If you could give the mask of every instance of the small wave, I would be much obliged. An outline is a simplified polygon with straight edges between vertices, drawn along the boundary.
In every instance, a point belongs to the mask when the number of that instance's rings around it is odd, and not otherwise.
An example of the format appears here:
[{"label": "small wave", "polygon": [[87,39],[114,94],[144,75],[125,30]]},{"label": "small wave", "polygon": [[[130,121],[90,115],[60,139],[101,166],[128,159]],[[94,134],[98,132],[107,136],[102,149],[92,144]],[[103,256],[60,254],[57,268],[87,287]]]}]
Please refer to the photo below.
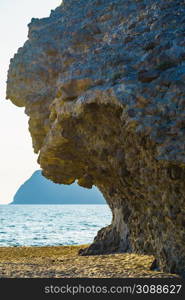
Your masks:
[{"label": "small wave", "polygon": [[[8,205],[1,208],[1,215],[3,220],[3,229],[0,233],[0,246],[36,246],[69,245],[73,245],[86,244],[92,242],[98,230],[111,223],[111,213],[107,205],[96,206],[90,205],[83,206],[83,209],[77,205],[70,206],[62,205],[54,206],[56,205],[49,205],[42,210],[43,208],[36,205],[31,207],[9,206]],[[14,212],[13,225],[12,222],[12,208]]]}]

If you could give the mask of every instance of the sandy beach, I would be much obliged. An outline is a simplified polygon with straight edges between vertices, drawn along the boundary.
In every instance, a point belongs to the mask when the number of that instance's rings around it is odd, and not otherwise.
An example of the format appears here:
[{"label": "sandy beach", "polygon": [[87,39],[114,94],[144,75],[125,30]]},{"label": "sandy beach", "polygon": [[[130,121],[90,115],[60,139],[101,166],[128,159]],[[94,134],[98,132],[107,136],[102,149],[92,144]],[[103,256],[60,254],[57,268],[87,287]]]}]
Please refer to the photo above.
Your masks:
[{"label": "sandy beach", "polygon": [[47,247],[0,247],[0,278],[76,278],[144,278],[168,278],[179,277],[176,275],[154,271],[150,271],[150,266],[153,260],[152,256],[123,253],[124,254],[116,254],[92,256],[79,256],[78,253],[79,249],[86,247],[88,245],[82,245],[78,246],[69,246]]}]

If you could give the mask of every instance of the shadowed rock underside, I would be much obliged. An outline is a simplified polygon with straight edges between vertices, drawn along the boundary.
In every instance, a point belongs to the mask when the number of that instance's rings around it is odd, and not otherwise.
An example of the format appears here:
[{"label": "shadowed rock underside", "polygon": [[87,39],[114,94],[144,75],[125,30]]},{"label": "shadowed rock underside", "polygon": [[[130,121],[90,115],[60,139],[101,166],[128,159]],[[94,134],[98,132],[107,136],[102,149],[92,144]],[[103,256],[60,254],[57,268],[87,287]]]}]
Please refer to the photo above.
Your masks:
[{"label": "shadowed rock underside", "polygon": [[185,133],[185,87],[184,83],[185,77],[185,5],[184,1],[142,0],[80,0],[65,0],[62,5],[52,12],[49,18],[33,19],[29,25],[28,40],[11,61],[8,75],[7,96],[16,106],[25,106],[25,112],[29,117],[29,127],[35,152],[39,154],[39,163],[43,171],[44,176],[57,183],[70,184],[77,180],[80,185],[90,189],[94,184],[102,191],[112,211],[113,216],[111,226],[101,229],[90,248],[81,251],[81,255],[117,252],[132,252],[152,254],[156,257],[157,265],[161,270],[185,276]]}]

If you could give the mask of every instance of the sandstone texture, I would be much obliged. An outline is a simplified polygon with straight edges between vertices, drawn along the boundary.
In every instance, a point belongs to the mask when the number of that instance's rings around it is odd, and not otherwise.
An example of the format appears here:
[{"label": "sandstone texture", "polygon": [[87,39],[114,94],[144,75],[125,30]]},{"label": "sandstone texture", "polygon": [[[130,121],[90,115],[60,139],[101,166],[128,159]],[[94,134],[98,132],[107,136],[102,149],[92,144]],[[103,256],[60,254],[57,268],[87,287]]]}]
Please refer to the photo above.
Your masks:
[{"label": "sandstone texture", "polygon": [[49,18],[33,19],[29,25],[28,39],[11,61],[7,80],[7,96],[16,106],[25,106],[25,112],[29,117],[29,127],[35,152],[39,153],[39,160],[44,176],[57,183],[72,184],[77,178],[79,185],[89,188],[95,185],[101,190],[111,209],[113,216],[111,225],[101,230],[90,247],[81,251],[81,255],[117,252],[134,252],[155,255],[156,265],[161,271],[179,274],[185,277],[185,109],[185,1],[163,0],[64,0],[62,4],[52,12]]}]

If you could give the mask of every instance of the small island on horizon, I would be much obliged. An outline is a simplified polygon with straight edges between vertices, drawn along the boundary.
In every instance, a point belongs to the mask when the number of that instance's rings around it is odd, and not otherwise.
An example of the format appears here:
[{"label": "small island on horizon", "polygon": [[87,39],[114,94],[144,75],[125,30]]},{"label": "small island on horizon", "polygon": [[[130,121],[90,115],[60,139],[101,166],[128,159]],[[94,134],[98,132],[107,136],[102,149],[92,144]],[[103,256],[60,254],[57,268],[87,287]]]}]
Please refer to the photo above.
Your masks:
[{"label": "small island on horizon", "polygon": [[79,186],[76,182],[70,185],[64,185],[56,184],[42,176],[41,171],[37,169],[32,175],[24,184],[20,186],[14,197],[13,202],[9,203],[12,205],[23,205],[30,204],[34,205],[41,204],[45,205],[49,204],[106,204],[105,200],[101,192],[94,186],[90,190]]}]

